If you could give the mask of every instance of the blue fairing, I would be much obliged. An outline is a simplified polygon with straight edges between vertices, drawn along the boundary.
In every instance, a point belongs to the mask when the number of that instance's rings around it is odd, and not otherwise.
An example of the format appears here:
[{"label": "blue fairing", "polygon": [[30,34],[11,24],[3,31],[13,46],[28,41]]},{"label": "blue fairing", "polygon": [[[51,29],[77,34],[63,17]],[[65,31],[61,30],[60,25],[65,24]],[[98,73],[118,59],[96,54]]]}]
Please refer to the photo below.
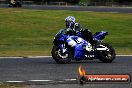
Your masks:
[{"label": "blue fairing", "polygon": [[93,35],[93,39],[96,40],[100,40],[104,39],[107,34],[108,36],[108,32],[100,31],[102,32],[97,32]]},{"label": "blue fairing", "polygon": [[[76,43],[76,45],[74,47],[74,59],[78,60],[82,58],[84,58],[85,54],[84,51],[83,46],[87,44],[87,42],[83,39],[80,37],[76,36],[69,36],[67,37],[73,40],[76,41],[79,39],[77,38],[81,38],[81,42]],[[68,39],[66,42],[67,42],[67,43],[71,41]]]},{"label": "blue fairing", "polygon": [[61,29],[56,35],[55,37],[56,41],[64,41],[64,40],[66,37],[67,36],[63,34],[65,33],[64,29]]},{"label": "blue fairing", "polygon": [[[66,35],[64,30],[63,29],[59,31],[56,35],[54,40],[54,44],[58,46],[62,51],[64,47],[63,44],[63,42],[68,44],[68,42],[71,42],[69,41],[73,40],[77,42],[78,37],[79,38],[80,35],[81,37],[81,33],[76,34],[79,36],[71,36]],[[83,47],[86,43],[86,41],[80,37],[82,40],[81,42],[77,43],[76,44],[73,48],[74,52],[74,53],[73,56],[74,54],[74,59],[78,60],[82,58],[84,58],[85,54],[83,48]],[[70,38],[71,40],[67,39]],[[60,42],[62,43],[59,43]]]},{"label": "blue fairing", "polygon": [[84,54],[83,44],[81,43],[82,44],[77,44],[74,48],[74,57],[77,61],[78,60],[82,58],[84,58],[85,52]]},{"label": "blue fairing", "polygon": [[81,37],[82,37],[82,36],[81,32],[77,32],[76,36]]}]

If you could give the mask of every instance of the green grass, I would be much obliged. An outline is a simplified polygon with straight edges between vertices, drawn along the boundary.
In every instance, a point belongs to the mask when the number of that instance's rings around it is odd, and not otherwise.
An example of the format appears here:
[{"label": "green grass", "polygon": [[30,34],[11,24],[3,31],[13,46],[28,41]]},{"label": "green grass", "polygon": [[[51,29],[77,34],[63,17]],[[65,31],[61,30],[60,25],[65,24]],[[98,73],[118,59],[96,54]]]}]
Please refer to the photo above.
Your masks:
[{"label": "green grass", "polygon": [[0,83],[0,88],[23,88],[27,86],[26,84],[14,83]]},{"label": "green grass", "polygon": [[77,21],[81,24],[83,28],[88,28],[94,33],[97,31],[102,31],[100,30],[108,31],[110,35],[106,37],[105,41],[111,44],[116,50],[117,54],[132,54],[132,14],[111,13],[99,12],[85,12],[75,11],[71,11],[43,10],[36,10],[16,9],[11,9],[7,8],[9,9],[0,9],[0,56],[14,56],[41,55],[50,55],[51,50],[52,46],[52,41],[57,31],[61,28],[65,28],[64,21],[65,17],[69,15],[71,15],[75,17]]}]

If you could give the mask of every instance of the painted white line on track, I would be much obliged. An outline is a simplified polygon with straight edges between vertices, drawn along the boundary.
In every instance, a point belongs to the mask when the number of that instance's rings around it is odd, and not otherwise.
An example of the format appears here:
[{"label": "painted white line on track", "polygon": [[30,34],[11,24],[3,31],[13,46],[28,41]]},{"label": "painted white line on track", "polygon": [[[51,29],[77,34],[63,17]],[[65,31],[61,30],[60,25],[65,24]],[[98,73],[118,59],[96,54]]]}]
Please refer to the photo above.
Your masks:
[{"label": "painted white line on track", "polygon": [[53,56],[27,56],[27,58],[44,58],[51,57]]},{"label": "painted white line on track", "polygon": [[[26,58],[51,58],[53,56],[29,56]],[[118,56],[132,56],[132,55],[115,55]]]},{"label": "painted white line on track", "polygon": [[0,57],[0,59],[7,58],[5,59],[9,59],[14,58],[14,59],[21,58],[25,58],[23,57]]},{"label": "painted white line on track", "polygon": [[28,80],[28,82],[48,82],[53,81],[55,80]]},{"label": "painted white line on track", "polygon": [[115,55],[118,56],[132,56],[132,55]]},{"label": "painted white line on track", "polygon": [[[28,58],[51,58],[53,56],[28,56],[24,57],[23,55],[23,57],[21,56],[19,57],[0,57],[0,59],[15,59]],[[115,55],[118,56],[124,56],[129,57],[127,56],[132,56],[132,55]]]},{"label": "painted white line on track", "polygon": [[78,79],[63,79],[66,81],[76,81]]},{"label": "painted white line on track", "polygon": [[71,81],[76,81],[78,79],[60,79],[58,80],[33,80],[21,81],[13,81],[9,80],[11,81],[6,81],[0,82],[1,83],[20,83],[33,82],[58,82]]},{"label": "painted white line on track", "polygon": [[26,81],[6,81],[4,82],[11,83],[21,83]]}]

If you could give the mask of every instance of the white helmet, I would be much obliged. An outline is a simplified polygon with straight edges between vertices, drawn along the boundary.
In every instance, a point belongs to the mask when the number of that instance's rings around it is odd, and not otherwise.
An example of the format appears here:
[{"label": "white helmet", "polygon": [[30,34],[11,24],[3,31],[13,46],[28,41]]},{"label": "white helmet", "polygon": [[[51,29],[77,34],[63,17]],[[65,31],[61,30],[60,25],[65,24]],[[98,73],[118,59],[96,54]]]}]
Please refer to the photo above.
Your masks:
[{"label": "white helmet", "polygon": [[74,26],[75,22],[75,18],[72,16],[67,16],[65,20],[66,24],[67,29],[68,28],[71,28],[71,30]]}]

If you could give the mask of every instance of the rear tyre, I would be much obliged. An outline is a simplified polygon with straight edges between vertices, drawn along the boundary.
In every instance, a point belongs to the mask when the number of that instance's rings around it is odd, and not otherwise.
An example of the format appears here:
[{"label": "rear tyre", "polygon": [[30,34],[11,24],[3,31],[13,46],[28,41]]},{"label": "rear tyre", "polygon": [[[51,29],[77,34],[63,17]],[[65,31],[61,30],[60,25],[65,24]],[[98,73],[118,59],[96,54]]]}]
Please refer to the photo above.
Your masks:
[{"label": "rear tyre", "polygon": [[58,46],[53,46],[52,50],[51,54],[52,52],[52,56],[55,61],[60,64],[66,64],[71,62],[72,58],[72,54],[67,48],[67,53],[64,53],[62,54]]},{"label": "rear tyre", "polygon": [[116,56],[114,48],[110,45],[106,43],[101,44],[109,49],[105,51],[99,51],[98,55],[100,60],[101,61],[105,63],[110,63],[114,60]]}]

